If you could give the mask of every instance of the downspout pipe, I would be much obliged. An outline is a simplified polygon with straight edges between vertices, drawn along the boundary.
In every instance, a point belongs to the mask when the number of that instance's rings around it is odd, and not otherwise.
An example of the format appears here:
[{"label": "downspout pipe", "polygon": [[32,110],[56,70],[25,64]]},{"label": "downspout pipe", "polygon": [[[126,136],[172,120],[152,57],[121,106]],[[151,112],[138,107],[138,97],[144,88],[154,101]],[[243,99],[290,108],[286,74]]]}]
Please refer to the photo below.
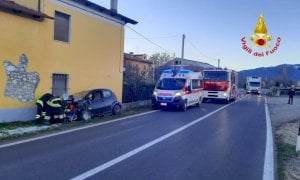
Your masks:
[{"label": "downspout pipe", "polygon": [[38,12],[40,15],[41,11],[41,0],[38,0]]}]

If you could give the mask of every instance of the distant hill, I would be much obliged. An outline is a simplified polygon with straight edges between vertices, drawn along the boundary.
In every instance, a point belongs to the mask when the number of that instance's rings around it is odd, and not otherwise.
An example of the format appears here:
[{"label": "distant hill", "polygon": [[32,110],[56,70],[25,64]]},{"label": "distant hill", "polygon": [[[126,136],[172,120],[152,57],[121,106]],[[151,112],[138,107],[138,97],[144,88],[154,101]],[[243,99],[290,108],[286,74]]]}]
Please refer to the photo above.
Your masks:
[{"label": "distant hill", "polygon": [[295,82],[300,81],[300,64],[296,64],[292,65],[288,64],[284,64],[273,67],[263,67],[254,69],[244,70],[239,72],[239,77],[240,79],[244,79],[248,76],[257,76],[262,77],[263,80],[269,80],[282,81],[284,80],[291,81]]}]

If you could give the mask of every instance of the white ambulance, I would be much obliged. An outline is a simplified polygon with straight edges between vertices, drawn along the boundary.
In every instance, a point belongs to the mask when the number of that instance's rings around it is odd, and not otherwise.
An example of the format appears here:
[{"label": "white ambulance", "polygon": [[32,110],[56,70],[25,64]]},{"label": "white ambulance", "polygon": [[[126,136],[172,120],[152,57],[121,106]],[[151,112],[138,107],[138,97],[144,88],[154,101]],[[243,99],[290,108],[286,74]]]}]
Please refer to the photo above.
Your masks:
[{"label": "white ambulance", "polygon": [[184,111],[190,106],[194,105],[199,106],[202,101],[203,95],[203,76],[201,72],[194,72],[189,70],[179,69],[176,70],[170,69],[164,70],[158,82],[157,83],[152,96],[152,105],[153,109],[156,109],[164,107],[174,107],[179,108]]}]

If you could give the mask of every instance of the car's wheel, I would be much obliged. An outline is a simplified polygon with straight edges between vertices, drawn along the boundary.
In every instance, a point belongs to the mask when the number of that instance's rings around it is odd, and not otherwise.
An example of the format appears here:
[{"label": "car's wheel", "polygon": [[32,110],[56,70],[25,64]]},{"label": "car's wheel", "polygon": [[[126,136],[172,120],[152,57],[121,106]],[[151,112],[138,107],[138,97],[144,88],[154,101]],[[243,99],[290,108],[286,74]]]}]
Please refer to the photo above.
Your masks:
[{"label": "car's wheel", "polygon": [[197,108],[198,106],[199,108],[202,101],[201,98],[199,98],[198,102],[196,104]]},{"label": "car's wheel", "polygon": [[230,102],[229,98],[228,98],[224,100],[224,103],[227,104]]},{"label": "car's wheel", "polygon": [[181,110],[184,111],[188,110],[187,109],[187,102],[186,100],[182,106],[181,105]]},{"label": "car's wheel", "polygon": [[117,115],[121,114],[121,106],[117,104],[117,105],[114,106],[112,112],[113,115]]},{"label": "car's wheel", "polygon": [[88,111],[83,111],[81,114],[81,119],[85,121],[92,119],[91,118],[91,113]]}]

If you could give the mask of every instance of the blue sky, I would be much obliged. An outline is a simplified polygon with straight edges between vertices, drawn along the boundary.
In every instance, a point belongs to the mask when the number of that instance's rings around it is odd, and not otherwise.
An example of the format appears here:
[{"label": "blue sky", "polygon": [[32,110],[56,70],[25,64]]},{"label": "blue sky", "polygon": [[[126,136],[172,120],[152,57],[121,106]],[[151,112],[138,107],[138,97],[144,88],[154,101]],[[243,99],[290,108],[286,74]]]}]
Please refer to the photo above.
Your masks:
[{"label": "blue sky", "polygon": [[[138,34],[126,27],[125,30],[125,52],[144,53],[150,55],[157,52],[166,52],[181,57],[181,44],[182,34],[186,35],[184,58],[190,59],[217,65],[217,59],[221,59],[221,66],[237,70],[242,70],[262,67],[275,66],[281,64],[300,64],[300,25],[299,21],[300,17],[300,0],[288,0],[284,1],[280,0],[211,0],[118,0],[118,12],[139,22],[137,25],[127,24],[132,28],[163,48],[162,49],[141,38]],[[241,37],[247,37],[247,46],[253,46],[249,38],[253,33],[260,13],[263,14],[268,31],[268,34],[272,35],[273,39],[269,44],[273,49],[275,45],[277,37],[281,38],[280,45],[274,54],[262,57],[256,57],[248,53],[242,49]],[[110,4],[110,0],[90,0],[100,5],[109,8]],[[253,52],[264,52],[272,49],[253,47]]]}]

